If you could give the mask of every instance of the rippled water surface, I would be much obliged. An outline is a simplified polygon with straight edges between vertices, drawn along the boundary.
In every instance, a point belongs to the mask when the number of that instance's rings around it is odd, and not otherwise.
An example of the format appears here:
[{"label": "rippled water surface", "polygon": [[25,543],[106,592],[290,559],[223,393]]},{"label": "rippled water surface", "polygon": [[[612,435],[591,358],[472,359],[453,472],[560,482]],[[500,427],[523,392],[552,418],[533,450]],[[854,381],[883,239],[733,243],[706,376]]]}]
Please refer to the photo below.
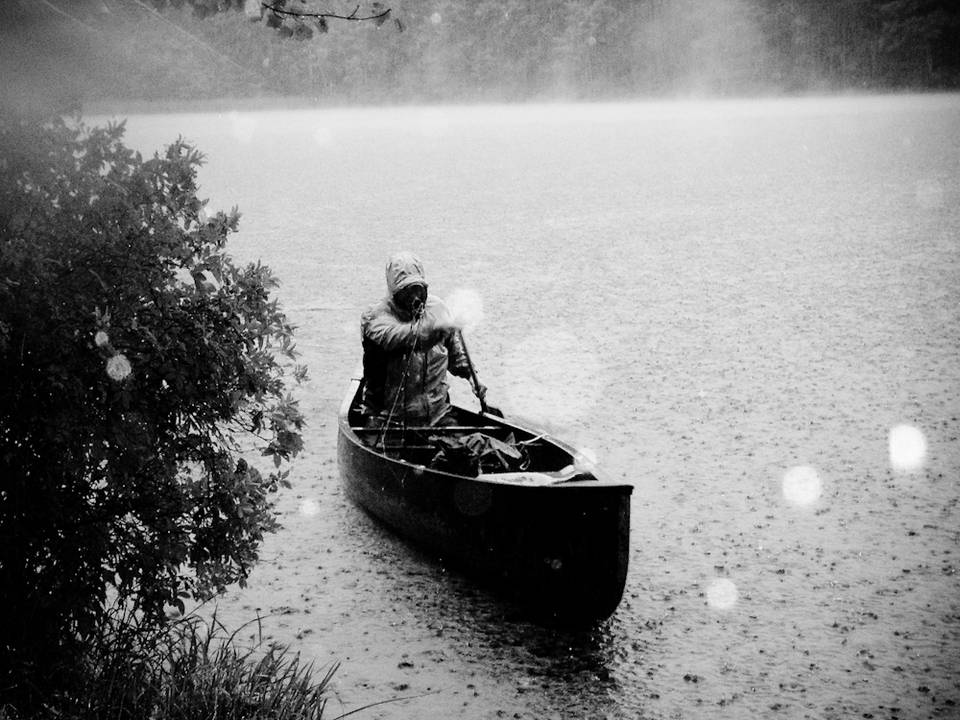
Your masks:
[{"label": "rippled water surface", "polygon": [[[279,296],[299,329],[300,347],[313,375],[300,396],[308,418],[307,450],[291,476],[296,487],[280,500],[284,529],[268,541],[247,589],[231,591],[220,603],[220,617],[233,626],[267,613],[263,631],[323,666],[339,661],[330,716],[389,699],[357,717],[549,718],[956,717],[960,714],[960,255],[960,96],[911,96],[735,102],[515,107],[377,109],[130,116],[129,143],[151,151],[183,134],[208,155],[200,182],[212,208],[241,207],[243,230],[232,239],[234,256],[271,264],[283,282]],[[609,476],[634,482],[631,567],[623,603],[610,620],[587,634],[558,633],[529,624],[521,613],[400,543],[343,498],[335,461],[336,409],[359,356],[358,313],[383,293],[383,260],[400,247],[418,251],[438,295],[469,287],[484,299],[484,320],[468,338],[493,405],[538,422],[595,455]]]}]

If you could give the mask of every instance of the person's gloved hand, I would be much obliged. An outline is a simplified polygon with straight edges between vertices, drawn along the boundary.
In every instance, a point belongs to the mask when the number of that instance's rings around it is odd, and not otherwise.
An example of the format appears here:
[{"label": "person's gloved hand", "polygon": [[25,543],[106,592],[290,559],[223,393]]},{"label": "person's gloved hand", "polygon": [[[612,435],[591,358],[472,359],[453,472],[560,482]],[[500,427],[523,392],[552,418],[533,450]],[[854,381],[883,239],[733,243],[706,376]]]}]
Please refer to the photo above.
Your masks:
[{"label": "person's gloved hand", "polygon": [[449,334],[455,329],[453,323],[448,319],[441,319],[425,318],[419,322],[419,336],[421,341],[429,345],[433,345],[446,339]]},{"label": "person's gloved hand", "polygon": [[461,354],[461,355],[455,357],[450,370],[453,375],[463,378],[469,379],[471,374],[470,369],[470,365],[465,356]]}]

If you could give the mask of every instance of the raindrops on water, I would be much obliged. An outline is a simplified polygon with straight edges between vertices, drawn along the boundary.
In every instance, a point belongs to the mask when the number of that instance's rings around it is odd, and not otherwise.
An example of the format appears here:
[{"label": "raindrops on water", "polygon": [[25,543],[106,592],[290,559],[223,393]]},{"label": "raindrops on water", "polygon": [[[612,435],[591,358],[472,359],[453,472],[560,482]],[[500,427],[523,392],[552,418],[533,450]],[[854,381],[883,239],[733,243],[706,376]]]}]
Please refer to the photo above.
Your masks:
[{"label": "raindrops on water", "polygon": [[568,425],[586,416],[600,398],[605,384],[605,370],[597,353],[578,337],[564,330],[545,329],[534,333],[512,348],[504,358],[502,373],[509,381],[509,386],[504,389],[511,407],[522,408],[525,415],[541,425]]}]

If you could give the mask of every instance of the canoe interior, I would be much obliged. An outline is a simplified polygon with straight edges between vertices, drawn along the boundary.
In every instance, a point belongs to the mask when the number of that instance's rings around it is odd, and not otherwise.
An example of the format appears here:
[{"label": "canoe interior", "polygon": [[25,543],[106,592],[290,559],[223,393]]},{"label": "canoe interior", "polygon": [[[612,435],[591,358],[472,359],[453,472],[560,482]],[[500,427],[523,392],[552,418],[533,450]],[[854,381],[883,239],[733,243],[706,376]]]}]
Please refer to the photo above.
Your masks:
[{"label": "canoe interior", "polygon": [[608,617],[619,604],[625,584],[629,552],[630,484],[608,482],[576,463],[576,450],[563,442],[515,423],[457,407],[457,425],[504,440],[510,436],[525,444],[530,466],[523,472],[468,477],[437,471],[428,466],[437,448],[421,433],[403,435],[398,431],[383,436],[387,448],[373,447],[377,436],[364,430],[358,403],[361,380],[354,380],[341,408],[339,421],[338,460],[347,493],[355,502],[410,541],[522,602],[539,618],[570,624],[586,624]]},{"label": "canoe interior", "polygon": [[386,456],[404,460],[412,464],[428,465],[437,451],[437,446],[426,439],[429,435],[439,436],[476,431],[505,442],[510,438],[523,444],[529,459],[529,471],[559,473],[575,463],[575,450],[553,439],[544,439],[541,434],[493,416],[480,414],[461,407],[454,407],[457,426],[449,428],[433,428],[425,430],[414,428],[395,428],[383,434],[375,430],[366,430],[360,410],[359,388],[348,408],[348,425],[366,445],[382,438]]}]

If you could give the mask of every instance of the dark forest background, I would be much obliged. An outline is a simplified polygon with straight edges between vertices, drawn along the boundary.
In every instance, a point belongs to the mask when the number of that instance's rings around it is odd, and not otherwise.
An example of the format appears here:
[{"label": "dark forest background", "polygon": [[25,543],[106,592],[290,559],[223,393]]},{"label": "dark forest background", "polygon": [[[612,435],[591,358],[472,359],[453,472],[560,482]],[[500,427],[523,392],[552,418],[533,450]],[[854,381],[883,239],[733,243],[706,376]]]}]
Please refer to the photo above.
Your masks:
[{"label": "dark forest background", "polygon": [[[400,0],[383,5],[391,11],[386,23],[286,19],[284,26],[239,0],[4,0],[0,14],[0,65],[7,98],[66,97],[79,100],[197,100],[228,97],[300,96],[326,103],[606,99],[656,96],[790,94],[855,90],[952,89],[960,85],[960,2],[949,0]],[[356,3],[286,0],[288,10],[350,12]]]}]

